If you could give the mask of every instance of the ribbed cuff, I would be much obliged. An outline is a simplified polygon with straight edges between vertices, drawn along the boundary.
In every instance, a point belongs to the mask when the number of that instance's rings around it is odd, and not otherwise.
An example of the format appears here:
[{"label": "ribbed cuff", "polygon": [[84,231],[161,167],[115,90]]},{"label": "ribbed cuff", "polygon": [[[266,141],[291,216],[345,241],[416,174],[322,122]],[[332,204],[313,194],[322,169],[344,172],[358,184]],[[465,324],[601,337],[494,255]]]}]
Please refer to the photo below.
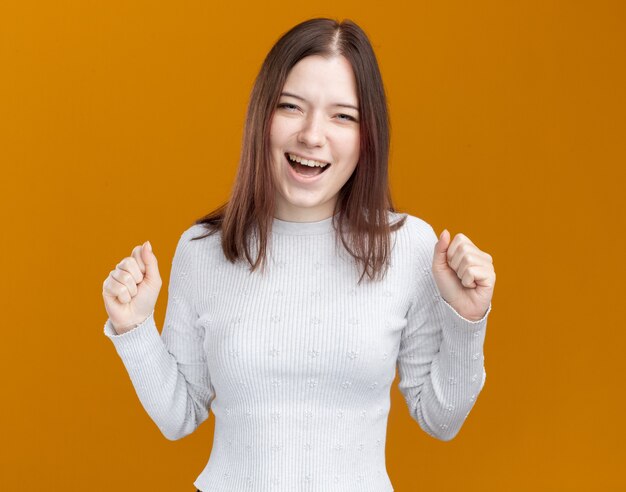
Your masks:
[{"label": "ribbed cuff", "polygon": [[443,307],[445,319],[444,328],[444,336],[450,344],[456,346],[457,350],[462,350],[462,347],[472,347],[474,355],[478,348],[482,349],[486,332],[487,319],[492,307],[491,302],[483,317],[479,320],[472,321],[461,316],[450,304],[440,297],[440,301],[443,303]]},{"label": "ribbed cuff", "polygon": [[122,334],[117,334],[113,328],[110,319],[107,319],[104,326],[104,333],[113,343],[120,357],[126,362],[138,362],[145,359],[147,355],[156,353],[154,348],[164,344],[162,340],[155,323],[153,311],[145,320],[134,328]]}]

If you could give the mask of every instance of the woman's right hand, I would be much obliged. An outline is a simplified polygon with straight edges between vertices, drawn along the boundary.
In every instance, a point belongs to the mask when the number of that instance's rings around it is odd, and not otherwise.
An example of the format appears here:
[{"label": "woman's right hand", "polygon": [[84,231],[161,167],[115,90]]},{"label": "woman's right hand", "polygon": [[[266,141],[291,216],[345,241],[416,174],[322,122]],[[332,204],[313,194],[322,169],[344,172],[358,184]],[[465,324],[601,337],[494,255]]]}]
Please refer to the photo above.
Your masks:
[{"label": "woman's right hand", "polygon": [[146,319],[153,311],[162,285],[162,281],[159,273],[157,258],[153,253],[149,241],[141,245],[136,246],[129,257],[122,259],[110,273],[103,283],[103,295],[105,307],[112,325],[117,333],[121,334],[131,330]]}]

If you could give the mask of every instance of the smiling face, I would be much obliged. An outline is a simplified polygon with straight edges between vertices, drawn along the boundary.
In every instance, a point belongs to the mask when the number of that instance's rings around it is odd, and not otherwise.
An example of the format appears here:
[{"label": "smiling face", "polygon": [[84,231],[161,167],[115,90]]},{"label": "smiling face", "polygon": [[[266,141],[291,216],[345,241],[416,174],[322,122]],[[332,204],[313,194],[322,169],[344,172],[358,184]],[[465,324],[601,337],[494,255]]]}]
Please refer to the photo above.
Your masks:
[{"label": "smiling face", "polygon": [[[276,182],[275,217],[282,220],[300,222],[318,221],[332,216],[339,191],[351,176],[358,162],[360,142],[358,102],[354,74],[349,62],[342,56],[327,58],[317,55],[302,58],[289,72],[271,122],[270,137],[271,164]],[[317,173],[320,167],[302,168],[300,164],[291,163],[287,156],[330,164],[317,176],[302,176],[295,169],[310,173],[309,168]]]}]

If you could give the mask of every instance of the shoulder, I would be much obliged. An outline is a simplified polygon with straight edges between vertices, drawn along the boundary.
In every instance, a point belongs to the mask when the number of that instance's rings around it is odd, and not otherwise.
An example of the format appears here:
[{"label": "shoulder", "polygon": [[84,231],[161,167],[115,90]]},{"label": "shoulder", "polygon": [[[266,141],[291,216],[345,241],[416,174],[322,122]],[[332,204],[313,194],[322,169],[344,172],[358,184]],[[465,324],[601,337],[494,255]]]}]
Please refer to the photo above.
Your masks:
[{"label": "shoulder", "polygon": [[405,217],[405,221],[403,225],[399,230],[400,231],[416,240],[425,242],[427,243],[432,242],[433,236],[437,241],[437,236],[432,226],[428,222],[421,218],[404,212],[389,212],[389,220],[390,224],[395,223]]},{"label": "shoulder", "polygon": [[176,256],[196,257],[214,249],[216,247],[220,246],[219,234],[207,235],[208,231],[202,224],[193,224],[182,231],[179,235],[176,247]]},{"label": "shoulder", "polygon": [[[205,235],[209,231],[201,224],[193,224],[184,230],[183,230],[181,235],[181,239],[184,239],[190,241],[195,238],[198,238]],[[199,241],[203,241],[200,238]]]},{"label": "shoulder", "polygon": [[216,233],[209,234],[210,231],[202,224],[192,224],[192,225],[183,230],[179,237],[178,243],[204,244],[206,248],[206,243],[214,243],[219,242],[220,234]]},{"label": "shoulder", "polygon": [[398,255],[403,258],[406,263],[402,263],[411,271],[415,271],[415,268],[424,268],[429,266],[432,262],[434,251],[438,238],[432,226],[425,220],[419,217],[406,213],[391,213],[395,217],[389,222],[393,223],[405,216],[403,226],[395,233],[398,247]]}]

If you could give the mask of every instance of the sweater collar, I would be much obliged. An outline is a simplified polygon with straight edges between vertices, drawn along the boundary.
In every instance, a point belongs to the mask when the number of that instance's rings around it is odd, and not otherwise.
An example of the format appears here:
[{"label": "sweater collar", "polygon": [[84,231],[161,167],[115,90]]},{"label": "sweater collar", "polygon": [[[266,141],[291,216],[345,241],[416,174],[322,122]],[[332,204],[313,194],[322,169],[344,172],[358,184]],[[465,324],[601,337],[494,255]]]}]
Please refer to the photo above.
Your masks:
[{"label": "sweater collar", "polygon": [[299,222],[285,221],[274,217],[273,219],[272,232],[275,233],[287,235],[319,235],[334,232],[332,221],[333,221],[333,216],[332,216],[322,220],[313,222]]}]

